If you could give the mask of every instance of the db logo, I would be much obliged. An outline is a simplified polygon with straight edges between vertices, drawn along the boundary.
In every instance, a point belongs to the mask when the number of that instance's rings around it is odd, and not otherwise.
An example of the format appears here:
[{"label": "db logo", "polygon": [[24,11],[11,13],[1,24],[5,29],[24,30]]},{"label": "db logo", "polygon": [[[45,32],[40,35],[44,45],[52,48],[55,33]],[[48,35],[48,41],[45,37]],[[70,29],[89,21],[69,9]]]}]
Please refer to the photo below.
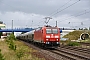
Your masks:
[{"label": "db logo", "polygon": [[53,34],[51,34],[51,38],[54,38]]}]

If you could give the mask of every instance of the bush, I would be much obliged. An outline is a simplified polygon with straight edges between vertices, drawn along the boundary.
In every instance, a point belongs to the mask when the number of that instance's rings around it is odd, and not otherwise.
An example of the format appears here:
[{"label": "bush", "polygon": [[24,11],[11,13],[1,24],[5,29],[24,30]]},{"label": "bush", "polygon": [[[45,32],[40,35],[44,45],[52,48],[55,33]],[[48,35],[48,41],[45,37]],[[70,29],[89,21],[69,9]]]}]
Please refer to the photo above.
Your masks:
[{"label": "bush", "polygon": [[12,32],[8,38],[8,40],[16,40],[16,39],[13,33]]},{"label": "bush", "polygon": [[11,34],[10,35],[7,39],[6,41],[10,49],[15,51],[16,49],[16,45],[14,44],[14,40],[16,40],[16,39],[13,33]]},{"label": "bush", "polygon": [[16,50],[16,46],[12,40],[11,40],[9,44],[9,48],[15,51]]},{"label": "bush", "polygon": [[0,50],[0,60],[5,60],[4,56],[1,54],[1,48]]},{"label": "bush", "polygon": [[24,48],[19,48],[21,49],[17,50],[16,55],[19,59],[19,60],[24,56],[25,52]]},{"label": "bush", "polygon": [[78,46],[81,45],[77,42],[70,42],[66,45],[71,46]]},{"label": "bush", "polygon": [[2,32],[0,32],[0,39],[2,35]]}]

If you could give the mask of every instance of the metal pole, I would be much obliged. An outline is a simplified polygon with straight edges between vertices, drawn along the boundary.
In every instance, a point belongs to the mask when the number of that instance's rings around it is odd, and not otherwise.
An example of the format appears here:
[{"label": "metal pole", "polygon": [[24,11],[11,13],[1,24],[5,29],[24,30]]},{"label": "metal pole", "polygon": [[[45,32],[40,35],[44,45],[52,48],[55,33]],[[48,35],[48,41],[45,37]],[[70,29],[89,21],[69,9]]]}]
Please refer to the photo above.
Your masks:
[{"label": "metal pole", "polygon": [[56,22],[56,28],[57,26],[57,20]]},{"label": "metal pole", "polygon": [[12,21],[12,34],[13,32],[13,19]]}]

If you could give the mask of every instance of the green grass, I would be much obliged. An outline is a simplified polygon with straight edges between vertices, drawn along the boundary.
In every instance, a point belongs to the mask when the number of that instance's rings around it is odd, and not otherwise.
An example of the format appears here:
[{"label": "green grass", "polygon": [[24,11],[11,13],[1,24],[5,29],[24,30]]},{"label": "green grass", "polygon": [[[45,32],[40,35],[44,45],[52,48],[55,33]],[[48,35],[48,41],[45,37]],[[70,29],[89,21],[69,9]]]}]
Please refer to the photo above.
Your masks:
[{"label": "green grass", "polygon": [[90,43],[90,39],[85,39],[87,40],[81,40],[80,42]]},{"label": "green grass", "polygon": [[[16,45],[17,46],[16,51],[14,51],[10,49],[9,48],[7,45],[8,44],[4,41],[0,41],[0,46],[1,52],[3,55],[5,59],[6,60],[46,60],[43,58],[39,58],[32,54],[32,53],[36,53],[39,52],[27,46],[23,43],[19,41],[14,41],[14,42]],[[17,55],[20,55],[18,54],[24,55],[19,59]],[[23,52],[20,52],[21,51]]]},{"label": "green grass", "polygon": [[72,41],[68,42],[68,44],[66,45],[71,46],[79,46],[81,45],[77,42],[70,42]]}]

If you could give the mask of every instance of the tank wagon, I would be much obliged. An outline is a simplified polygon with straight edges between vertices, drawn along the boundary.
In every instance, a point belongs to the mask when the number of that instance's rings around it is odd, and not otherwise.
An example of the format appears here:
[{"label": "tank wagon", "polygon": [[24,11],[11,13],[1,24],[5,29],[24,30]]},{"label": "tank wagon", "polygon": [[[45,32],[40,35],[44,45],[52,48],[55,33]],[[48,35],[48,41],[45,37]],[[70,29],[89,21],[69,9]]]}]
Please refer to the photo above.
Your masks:
[{"label": "tank wagon", "polygon": [[18,36],[16,37],[19,39],[27,41],[31,41],[35,43],[40,43],[38,44],[47,48],[56,48],[60,46],[60,31],[58,27],[44,26],[45,27],[40,27],[36,29],[26,33],[22,34],[21,34]]}]

